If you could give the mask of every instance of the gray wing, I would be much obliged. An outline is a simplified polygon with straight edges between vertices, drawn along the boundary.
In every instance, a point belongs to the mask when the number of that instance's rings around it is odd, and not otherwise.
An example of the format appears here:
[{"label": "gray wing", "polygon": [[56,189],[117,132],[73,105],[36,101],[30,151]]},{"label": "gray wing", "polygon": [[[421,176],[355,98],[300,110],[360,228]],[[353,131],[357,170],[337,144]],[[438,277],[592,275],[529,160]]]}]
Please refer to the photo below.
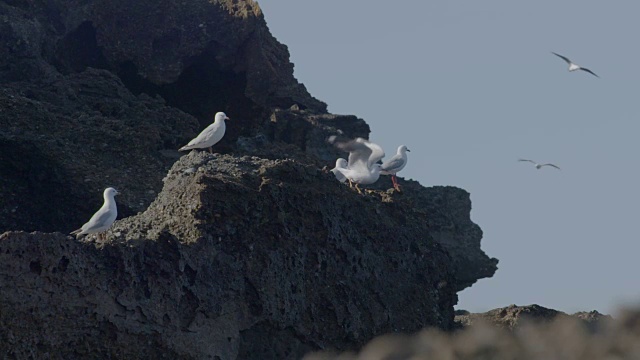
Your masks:
[{"label": "gray wing", "polygon": [[590,70],[586,68],[580,67],[580,70],[582,70],[591,74],[599,78],[599,76]]},{"label": "gray wing", "polygon": [[382,164],[381,169],[381,170],[386,171],[392,171],[401,167],[405,164],[405,162],[401,155],[396,155],[390,159]]},{"label": "gray wing", "polygon": [[573,63],[571,61],[571,60],[566,57],[565,57],[554,52],[550,52],[553,54],[561,58],[569,64]]},{"label": "gray wing", "polygon": [[529,162],[535,164],[536,164],[536,162],[532,160],[526,159],[518,159],[518,161],[523,162]]},{"label": "gray wing", "polygon": [[210,125],[206,128],[195,138],[190,141],[186,146],[190,146],[198,144],[204,142],[209,138],[210,138],[215,129],[212,125],[214,124]]},{"label": "gray wing", "polygon": [[93,215],[91,219],[84,225],[83,224],[82,230],[86,232],[91,230],[100,228],[109,225],[108,223],[112,214],[109,210],[104,211],[99,211]]},{"label": "gray wing", "polygon": [[550,166],[555,168],[559,170],[562,170],[557,166],[556,165],[549,163],[545,163],[547,164],[542,164],[541,167],[544,166]]}]

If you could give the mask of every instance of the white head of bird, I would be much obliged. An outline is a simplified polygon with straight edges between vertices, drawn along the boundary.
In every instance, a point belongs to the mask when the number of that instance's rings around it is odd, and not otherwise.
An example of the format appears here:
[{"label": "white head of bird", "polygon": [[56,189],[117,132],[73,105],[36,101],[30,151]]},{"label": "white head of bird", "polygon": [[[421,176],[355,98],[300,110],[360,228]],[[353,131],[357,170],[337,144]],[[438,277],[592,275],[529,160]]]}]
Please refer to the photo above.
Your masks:
[{"label": "white head of bird", "polygon": [[407,147],[406,145],[402,145],[398,147],[397,153],[402,154],[406,152],[410,152],[410,151]]},{"label": "white head of bird", "polygon": [[112,198],[117,195],[119,195],[119,192],[115,189],[111,187],[105,189],[103,194],[104,198]]},{"label": "white head of bird", "polygon": [[223,112],[218,112],[215,114],[214,121],[216,122],[220,122],[226,120],[230,120],[230,118]]}]

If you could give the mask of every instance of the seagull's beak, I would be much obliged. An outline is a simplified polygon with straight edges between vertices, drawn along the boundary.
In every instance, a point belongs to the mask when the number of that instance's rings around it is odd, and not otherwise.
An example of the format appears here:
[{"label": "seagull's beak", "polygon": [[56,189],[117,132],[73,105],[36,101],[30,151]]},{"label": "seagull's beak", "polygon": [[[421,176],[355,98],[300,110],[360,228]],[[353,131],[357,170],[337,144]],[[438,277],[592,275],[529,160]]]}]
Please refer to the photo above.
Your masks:
[{"label": "seagull's beak", "polygon": [[412,152],[408,149],[406,151],[408,152]]},{"label": "seagull's beak", "polygon": [[119,195],[120,193],[117,189],[114,195]]},{"label": "seagull's beak", "polygon": [[225,117],[225,120],[232,120],[228,117]]}]

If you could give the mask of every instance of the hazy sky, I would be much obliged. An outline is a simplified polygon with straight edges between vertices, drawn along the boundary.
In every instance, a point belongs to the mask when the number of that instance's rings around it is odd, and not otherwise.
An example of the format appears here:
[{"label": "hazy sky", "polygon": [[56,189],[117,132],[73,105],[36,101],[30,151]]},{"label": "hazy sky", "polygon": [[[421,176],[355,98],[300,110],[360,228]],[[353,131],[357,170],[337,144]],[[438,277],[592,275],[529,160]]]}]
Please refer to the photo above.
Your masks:
[{"label": "hazy sky", "polygon": [[[371,139],[383,146],[389,157],[401,143],[411,148],[408,166],[400,174],[426,185],[456,185],[470,192],[473,205],[472,218],[484,230],[482,249],[500,260],[497,274],[460,293],[459,307],[477,312],[512,304],[524,305],[534,303],[569,312],[594,309],[612,314],[620,304],[640,304],[640,245],[638,235],[640,196],[639,144],[640,92],[639,2],[590,0],[488,1],[448,1],[400,0],[392,2],[353,0],[265,0],[259,2],[272,33],[289,48],[297,77],[314,96],[328,103],[331,113],[356,115],[365,119],[372,127]],[[549,52],[560,53],[600,75],[599,79],[583,71],[568,73],[566,63]],[[515,161],[520,157],[559,164],[563,171],[547,168],[537,170],[530,164]]]}]

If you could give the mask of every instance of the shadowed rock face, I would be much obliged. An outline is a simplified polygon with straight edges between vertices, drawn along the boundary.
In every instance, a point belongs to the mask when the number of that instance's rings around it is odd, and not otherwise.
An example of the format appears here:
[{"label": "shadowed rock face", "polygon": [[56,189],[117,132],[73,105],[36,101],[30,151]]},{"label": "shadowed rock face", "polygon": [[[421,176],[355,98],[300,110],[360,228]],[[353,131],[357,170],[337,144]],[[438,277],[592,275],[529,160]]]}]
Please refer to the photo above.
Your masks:
[{"label": "shadowed rock face", "polygon": [[[406,200],[403,195],[376,191],[362,196],[333,180],[332,175],[295,160],[273,160],[193,152],[177,161],[165,179],[163,190],[146,212],[116,222],[106,243],[81,242],[56,234],[5,233],[0,240],[0,276],[16,290],[0,294],[0,303],[10,311],[0,313],[5,339],[0,339],[6,350],[22,356],[31,345],[55,355],[80,356],[70,345],[59,351],[57,344],[67,338],[90,353],[106,355],[115,346],[126,357],[154,356],[162,349],[183,358],[255,359],[259,358],[296,359],[308,351],[328,347],[344,349],[360,345],[378,333],[416,331],[428,325],[450,330],[453,325],[453,306],[457,300],[453,268],[449,265],[450,255],[429,235],[428,214],[419,211],[397,212]],[[144,340],[134,347],[120,342],[122,338]],[[26,323],[32,331],[19,332]],[[268,357],[258,356],[268,348]]]},{"label": "shadowed rock face", "polygon": [[[260,11],[253,1],[218,0],[174,1],[74,0],[26,1],[0,0],[0,230],[47,231],[57,234],[10,232],[0,235],[0,289],[0,316],[0,352],[16,357],[103,358],[149,358],[294,359],[311,350],[332,347],[345,349],[360,345],[379,333],[415,331],[425,326],[452,329],[456,292],[495,272],[497,262],[480,250],[481,229],[471,221],[469,193],[453,187],[424,188],[414,181],[401,181],[404,193],[393,191],[388,177],[382,177],[368,195],[357,195],[321,169],[343,155],[324,141],[330,135],[369,137],[370,127],[358,117],[327,114],[325,104],[314,98],[295,80],[287,49],[270,35]],[[80,242],[61,235],[80,226],[102,205],[101,192],[110,185],[119,189],[119,217],[106,243]],[[225,137],[215,148],[217,155],[194,152],[183,156],[175,151],[212,122],[214,112],[223,110],[230,116]]]},{"label": "shadowed rock face", "polygon": [[[0,230],[70,231],[83,223],[100,205],[99,193],[110,185],[123,191],[119,201],[122,216],[129,216],[145,209],[160,190],[162,177],[179,155],[176,150],[212,122],[215,112],[223,110],[233,118],[228,123],[226,136],[217,147],[217,151],[241,153],[245,150],[235,145],[238,140],[262,136],[271,141],[289,143],[327,160],[336,154],[323,140],[339,128],[348,136],[369,136],[369,125],[354,116],[326,115],[325,105],[310,96],[294,78],[286,47],[275,40],[269,33],[256,3],[231,1],[149,2],[52,0],[47,2],[0,2],[0,150]],[[47,209],[50,203],[58,204],[61,211],[53,213]],[[293,109],[278,109],[282,105]]]}]

